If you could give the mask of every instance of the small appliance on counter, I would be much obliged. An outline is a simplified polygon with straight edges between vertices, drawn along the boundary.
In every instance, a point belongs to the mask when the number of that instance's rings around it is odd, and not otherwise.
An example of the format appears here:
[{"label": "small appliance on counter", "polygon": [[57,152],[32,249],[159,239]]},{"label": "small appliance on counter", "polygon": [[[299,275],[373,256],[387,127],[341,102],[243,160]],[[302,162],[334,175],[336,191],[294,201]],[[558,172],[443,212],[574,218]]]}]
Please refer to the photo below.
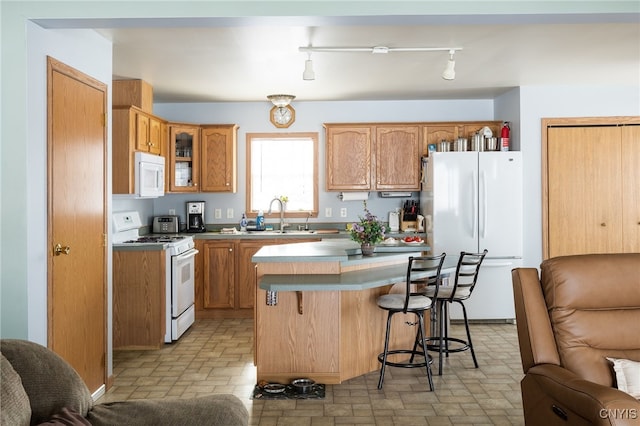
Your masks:
[{"label": "small appliance on counter", "polygon": [[186,232],[205,232],[206,230],[204,217],[205,203],[204,201],[191,201],[186,203],[187,217],[187,227]]},{"label": "small appliance on counter", "polygon": [[152,231],[155,234],[171,234],[179,232],[179,217],[174,215],[170,215],[168,216],[157,216],[153,218]]}]

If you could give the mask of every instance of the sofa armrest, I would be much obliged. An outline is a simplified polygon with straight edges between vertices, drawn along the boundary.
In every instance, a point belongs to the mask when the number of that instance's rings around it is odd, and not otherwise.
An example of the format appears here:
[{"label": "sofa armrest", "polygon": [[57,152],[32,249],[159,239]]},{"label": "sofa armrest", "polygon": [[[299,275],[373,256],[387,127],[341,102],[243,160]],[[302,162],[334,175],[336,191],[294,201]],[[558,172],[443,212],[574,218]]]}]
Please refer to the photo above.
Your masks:
[{"label": "sofa armrest", "polygon": [[544,392],[548,398],[557,403],[557,408],[567,410],[578,415],[592,424],[601,425],[638,425],[640,421],[640,402],[628,394],[617,389],[597,384],[580,378],[576,375],[560,366],[548,364],[540,364],[529,369],[523,383],[523,400],[529,396],[529,392],[525,390],[525,380],[536,382],[538,390]]},{"label": "sofa armrest", "polygon": [[133,400],[100,404],[96,404],[88,413],[87,418],[92,425],[112,425],[159,426],[205,425],[218,426],[247,426],[249,418],[248,411],[240,399],[233,395],[223,394],[214,395],[185,399],[167,399]]}]

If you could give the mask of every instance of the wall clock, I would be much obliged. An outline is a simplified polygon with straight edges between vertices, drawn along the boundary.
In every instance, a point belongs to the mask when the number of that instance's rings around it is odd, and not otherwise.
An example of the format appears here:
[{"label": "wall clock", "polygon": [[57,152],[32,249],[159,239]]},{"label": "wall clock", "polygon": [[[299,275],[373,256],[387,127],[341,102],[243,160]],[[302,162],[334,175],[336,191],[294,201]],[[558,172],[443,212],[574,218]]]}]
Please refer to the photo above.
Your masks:
[{"label": "wall clock", "polygon": [[288,128],[295,120],[295,112],[294,108],[290,105],[286,105],[284,106],[274,106],[270,111],[270,120],[275,127],[280,128]]}]

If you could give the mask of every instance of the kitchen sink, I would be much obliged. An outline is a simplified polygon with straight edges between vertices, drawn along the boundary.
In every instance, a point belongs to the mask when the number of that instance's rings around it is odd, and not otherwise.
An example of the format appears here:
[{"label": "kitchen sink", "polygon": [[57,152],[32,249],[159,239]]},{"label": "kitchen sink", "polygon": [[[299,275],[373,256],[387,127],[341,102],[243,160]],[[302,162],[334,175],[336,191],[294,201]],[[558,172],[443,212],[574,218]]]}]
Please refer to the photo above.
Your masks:
[{"label": "kitchen sink", "polygon": [[249,234],[260,235],[301,235],[314,234],[317,232],[314,230],[285,230],[284,233],[277,230],[267,230],[265,231],[248,231]]}]

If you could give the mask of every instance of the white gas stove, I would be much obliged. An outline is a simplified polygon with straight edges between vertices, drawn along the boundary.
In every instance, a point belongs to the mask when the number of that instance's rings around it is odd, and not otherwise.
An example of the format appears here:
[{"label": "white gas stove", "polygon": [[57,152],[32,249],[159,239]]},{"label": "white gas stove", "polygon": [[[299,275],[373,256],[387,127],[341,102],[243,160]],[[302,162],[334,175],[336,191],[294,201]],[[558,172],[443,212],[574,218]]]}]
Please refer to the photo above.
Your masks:
[{"label": "white gas stove", "polygon": [[169,252],[173,256],[179,255],[193,249],[195,245],[192,236],[172,234],[149,234],[140,236],[139,231],[142,225],[138,211],[129,211],[127,212],[117,212],[113,213],[113,228],[112,241],[114,245],[119,245],[123,244],[128,245],[132,244],[143,245],[162,244]]}]

